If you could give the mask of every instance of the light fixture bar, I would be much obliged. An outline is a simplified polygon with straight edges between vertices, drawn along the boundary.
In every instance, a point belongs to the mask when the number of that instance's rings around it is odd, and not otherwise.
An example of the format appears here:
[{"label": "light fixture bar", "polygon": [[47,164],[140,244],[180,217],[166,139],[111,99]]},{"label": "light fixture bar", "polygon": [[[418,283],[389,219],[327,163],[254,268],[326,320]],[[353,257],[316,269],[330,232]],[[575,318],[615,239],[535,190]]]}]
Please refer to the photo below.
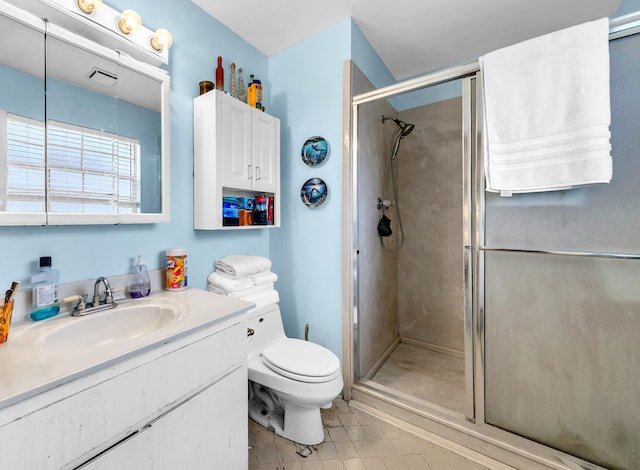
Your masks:
[{"label": "light fixture bar", "polygon": [[155,33],[142,24],[140,30],[134,33],[124,34],[118,27],[121,17],[121,13],[105,3],[88,14],[80,8],[79,3],[90,0],[20,0],[20,7],[38,17],[46,17],[53,23],[78,35],[96,40],[108,48],[121,51],[138,60],[157,66],[168,63],[169,59],[168,49],[157,50],[150,45]]}]

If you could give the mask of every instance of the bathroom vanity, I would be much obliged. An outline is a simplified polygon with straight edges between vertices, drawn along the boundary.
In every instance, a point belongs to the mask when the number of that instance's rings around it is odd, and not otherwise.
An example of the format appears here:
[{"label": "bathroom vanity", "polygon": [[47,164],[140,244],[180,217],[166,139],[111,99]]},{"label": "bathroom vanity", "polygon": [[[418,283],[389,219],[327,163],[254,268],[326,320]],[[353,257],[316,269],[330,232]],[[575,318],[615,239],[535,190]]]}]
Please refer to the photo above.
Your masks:
[{"label": "bathroom vanity", "polygon": [[18,326],[11,331],[8,342],[0,346],[0,469],[148,469],[247,468],[247,352],[245,312],[253,305],[241,300],[193,289],[180,292],[166,292],[123,303],[114,309],[77,318],[68,316]]}]

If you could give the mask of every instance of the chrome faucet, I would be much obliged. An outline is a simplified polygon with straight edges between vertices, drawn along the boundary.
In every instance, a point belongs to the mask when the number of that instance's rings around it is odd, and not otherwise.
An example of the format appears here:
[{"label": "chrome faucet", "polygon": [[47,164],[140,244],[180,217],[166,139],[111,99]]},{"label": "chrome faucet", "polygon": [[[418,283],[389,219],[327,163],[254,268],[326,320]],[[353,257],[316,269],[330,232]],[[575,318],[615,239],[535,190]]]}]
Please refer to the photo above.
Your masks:
[{"label": "chrome faucet", "polygon": [[[113,295],[114,291],[111,287],[107,278],[101,276],[97,278],[94,285],[93,302],[87,302],[88,294],[74,295],[63,299],[63,302],[72,302],[77,301],[77,304],[71,314],[73,316],[83,316],[92,313],[114,308],[118,305],[113,300]],[[99,292],[101,284],[104,284],[104,298],[101,304]]]},{"label": "chrome faucet", "polygon": [[110,286],[108,279],[101,276],[96,279],[94,286],[93,303],[93,307],[97,307],[101,304],[100,299],[99,293],[100,283],[104,284],[104,291],[105,295],[104,304],[113,304],[113,292]]}]

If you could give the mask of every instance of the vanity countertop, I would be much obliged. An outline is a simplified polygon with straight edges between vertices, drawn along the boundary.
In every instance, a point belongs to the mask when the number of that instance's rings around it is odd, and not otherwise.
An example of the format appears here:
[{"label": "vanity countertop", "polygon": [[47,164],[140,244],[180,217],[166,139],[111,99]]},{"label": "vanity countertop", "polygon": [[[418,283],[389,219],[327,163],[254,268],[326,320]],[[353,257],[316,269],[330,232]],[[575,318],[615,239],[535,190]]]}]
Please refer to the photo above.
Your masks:
[{"label": "vanity countertop", "polygon": [[[221,330],[244,319],[244,314],[255,305],[250,302],[197,289],[190,288],[179,292],[160,292],[141,299],[120,301],[115,309],[90,314],[83,317],[73,317],[67,314],[38,322],[22,324],[11,329],[8,341],[0,346],[0,410],[16,403],[132,357],[154,348],[177,340],[211,327]],[[85,344],[77,348],[48,348],[45,339],[55,332],[65,328],[72,322],[92,321],[92,316],[104,315],[122,309],[154,306],[171,309],[177,313],[175,318],[150,332],[122,340],[92,344]],[[136,315],[133,310],[126,315]],[[98,326],[104,322],[95,322]]]}]

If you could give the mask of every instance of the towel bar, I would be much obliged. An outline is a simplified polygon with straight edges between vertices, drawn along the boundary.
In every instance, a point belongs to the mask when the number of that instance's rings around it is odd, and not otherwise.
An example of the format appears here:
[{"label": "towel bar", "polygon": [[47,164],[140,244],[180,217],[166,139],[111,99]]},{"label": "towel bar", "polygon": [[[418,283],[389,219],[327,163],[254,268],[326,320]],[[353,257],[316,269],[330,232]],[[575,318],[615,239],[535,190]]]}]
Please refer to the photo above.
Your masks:
[{"label": "towel bar", "polygon": [[542,254],[551,255],[570,256],[585,257],[608,258],[621,259],[640,260],[640,255],[636,254],[601,253],[595,252],[577,252],[571,251],[549,250],[514,249],[512,248],[501,248],[483,246],[479,247],[479,251],[506,252],[530,254]]}]

